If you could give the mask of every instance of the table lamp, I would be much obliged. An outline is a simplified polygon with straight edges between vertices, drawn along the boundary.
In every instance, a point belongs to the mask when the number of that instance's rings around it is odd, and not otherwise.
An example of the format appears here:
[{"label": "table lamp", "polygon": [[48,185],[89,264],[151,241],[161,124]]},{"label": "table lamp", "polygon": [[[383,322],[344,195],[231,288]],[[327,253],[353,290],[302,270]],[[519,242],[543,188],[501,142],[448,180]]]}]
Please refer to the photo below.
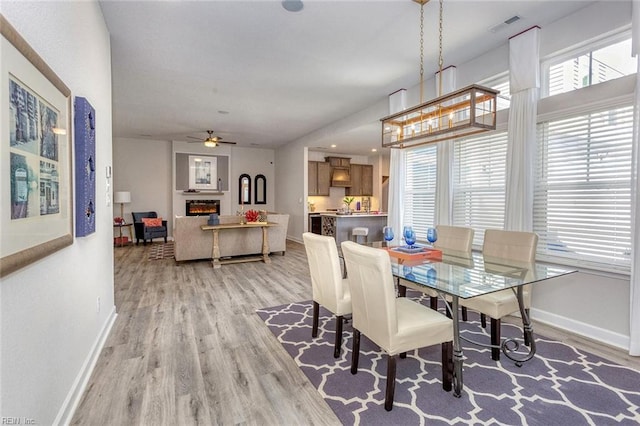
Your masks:
[{"label": "table lamp", "polygon": [[114,195],[114,202],[116,203],[120,203],[121,205],[121,213],[120,218],[124,218],[123,210],[125,202],[126,203],[130,203],[131,201],[131,196],[130,192],[126,191],[119,191],[121,192],[116,192]]}]

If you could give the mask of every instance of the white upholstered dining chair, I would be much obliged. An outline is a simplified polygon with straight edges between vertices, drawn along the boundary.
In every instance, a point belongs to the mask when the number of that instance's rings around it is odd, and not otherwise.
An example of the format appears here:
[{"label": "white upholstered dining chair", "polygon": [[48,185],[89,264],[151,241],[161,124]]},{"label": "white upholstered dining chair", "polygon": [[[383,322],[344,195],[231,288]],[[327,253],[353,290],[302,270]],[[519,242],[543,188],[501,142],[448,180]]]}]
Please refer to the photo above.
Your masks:
[{"label": "white upholstered dining chair", "polygon": [[358,370],[360,336],[363,332],[367,337],[387,353],[387,378],[385,398],[385,410],[392,411],[395,387],[396,358],[399,353],[402,359],[407,356],[405,352],[441,343],[442,357],[442,374],[443,390],[450,391],[452,387],[452,372],[453,368],[452,355],[453,325],[452,320],[440,313],[406,298],[396,298],[390,259],[386,251],[361,245],[350,241],[344,241],[341,245],[343,254],[349,273],[353,313],[353,345],[351,373],[356,374]]},{"label": "white upholstered dining chair", "polygon": [[340,356],[342,341],[342,332],[344,316],[351,314],[351,296],[349,283],[347,278],[343,278],[336,243],[334,237],[318,235],[311,233],[303,233],[303,239],[306,250],[312,285],[313,313],[312,337],[318,337],[319,306],[321,305],[335,315],[335,332],[334,355],[335,359]]},{"label": "white upholstered dining chair", "polygon": [[[471,253],[474,233],[474,228],[442,225],[437,225],[436,229],[438,237],[433,245],[435,249],[444,250],[453,250],[458,252]],[[421,286],[417,289],[417,285],[403,279],[399,282],[406,287],[416,289],[430,297],[430,307],[436,311],[438,308],[438,293],[434,290]],[[463,317],[466,319],[466,312]]]},{"label": "white upholstered dining chair", "polygon": [[[538,238],[537,234],[529,232],[494,230],[496,229],[487,229],[484,234],[483,253],[486,268],[486,259],[514,261],[520,263],[534,265]],[[518,301],[512,289],[508,289],[468,299],[460,299],[460,305],[481,313],[483,327],[486,326],[485,315],[491,318],[491,338],[492,352],[492,360],[500,360],[500,334],[501,318],[519,311]],[[531,303],[531,296],[530,285],[525,285],[523,289],[523,302],[528,316]]]}]

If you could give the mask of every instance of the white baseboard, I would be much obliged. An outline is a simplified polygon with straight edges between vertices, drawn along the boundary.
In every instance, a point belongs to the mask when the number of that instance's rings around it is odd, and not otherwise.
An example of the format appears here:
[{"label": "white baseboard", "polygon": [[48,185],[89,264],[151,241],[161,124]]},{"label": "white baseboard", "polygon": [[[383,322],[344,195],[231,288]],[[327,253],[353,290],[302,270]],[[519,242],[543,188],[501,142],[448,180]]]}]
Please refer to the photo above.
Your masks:
[{"label": "white baseboard", "polygon": [[531,308],[531,318],[536,321],[544,324],[570,332],[612,346],[628,351],[630,346],[630,337],[617,333],[555,314],[533,308]]},{"label": "white baseboard", "polygon": [[70,390],[53,423],[55,425],[69,425],[83,395],[89,380],[97,362],[98,358],[115,321],[117,315],[115,305],[112,310],[88,355]]}]

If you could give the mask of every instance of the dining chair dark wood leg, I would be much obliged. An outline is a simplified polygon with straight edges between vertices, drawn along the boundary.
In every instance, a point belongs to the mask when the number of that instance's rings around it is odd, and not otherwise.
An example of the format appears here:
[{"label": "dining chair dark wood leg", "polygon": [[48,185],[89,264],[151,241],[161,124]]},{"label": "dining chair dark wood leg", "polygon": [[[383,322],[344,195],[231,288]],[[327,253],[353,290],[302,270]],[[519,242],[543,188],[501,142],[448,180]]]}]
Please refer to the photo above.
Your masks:
[{"label": "dining chair dark wood leg", "polygon": [[394,394],[395,390],[396,364],[396,355],[387,355],[387,382],[386,387],[385,406],[385,410],[391,411],[393,407]]},{"label": "dining chair dark wood leg", "polygon": [[343,316],[336,316],[335,338],[334,351],[334,358],[338,358],[340,357],[342,338],[343,320]]},{"label": "dining chair dark wood leg", "polygon": [[402,285],[398,282],[397,286],[398,290],[398,297],[406,297],[407,286]]},{"label": "dining chair dark wood leg", "polygon": [[[466,322],[468,319],[468,311],[466,307],[462,306],[461,308],[460,306],[461,316],[462,320]],[[451,314],[450,314],[447,309],[447,316],[448,318],[452,318]],[[482,313],[481,315],[483,315]]]},{"label": "dining chair dark wood leg", "polygon": [[491,345],[494,346],[491,350],[492,354],[492,359],[496,361],[500,361],[500,345],[501,335],[500,330],[501,324],[501,320],[499,319],[490,318],[491,328]]},{"label": "dining chair dark wood leg", "polygon": [[438,297],[430,297],[430,308],[437,311],[438,309]]},{"label": "dining chair dark wood leg", "polygon": [[352,356],[351,369],[351,373],[355,375],[358,369],[359,356],[360,338],[360,331],[354,328],[353,331],[353,343]]},{"label": "dining chair dark wood leg", "polygon": [[445,342],[441,343],[442,359],[442,385],[444,390],[448,392],[452,390],[453,374],[453,341]]},{"label": "dining chair dark wood leg", "polygon": [[318,303],[314,301],[313,304],[313,310],[312,331],[312,336],[313,338],[317,337],[318,333],[319,312],[319,303]]},{"label": "dining chair dark wood leg", "polygon": [[407,356],[407,352],[403,352],[399,354],[399,357],[402,359],[406,359]]},{"label": "dining chair dark wood leg", "polygon": [[481,323],[482,328],[486,328],[486,315],[484,314],[482,314],[480,315]]}]

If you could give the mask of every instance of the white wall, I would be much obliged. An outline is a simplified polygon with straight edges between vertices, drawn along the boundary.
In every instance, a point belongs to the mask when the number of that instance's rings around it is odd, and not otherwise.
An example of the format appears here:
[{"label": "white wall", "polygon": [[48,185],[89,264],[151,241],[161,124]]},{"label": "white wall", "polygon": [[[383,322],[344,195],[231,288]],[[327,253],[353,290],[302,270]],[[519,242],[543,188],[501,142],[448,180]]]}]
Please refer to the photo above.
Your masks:
[{"label": "white wall", "polygon": [[[252,193],[251,195],[252,203],[244,205],[244,210],[252,209],[259,210],[276,211],[278,192],[275,183],[275,151],[271,149],[265,149],[233,147],[232,151],[233,155],[230,168],[231,172],[230,185],[231,190],[230,205],[233,212],[237,211],[240,206],[238,202],[239,198],[239,176],[242,174],[247,174],[251,176],[252,186]],[[253,204],[255,197],[255,175],[262,174],[267,178],[267,205],[257,205]]]},{"label": "white wall", "polygon": [[[628,347],[629,325],[629,277],[608,274],[595,274],[591,271],[582,271],[569,277],[534,286],[533,295],[533,306],[534,318],[622,347]],[[277,150],[277,156],[280,165],[287,161],[287,166],[277,171],[277,185],[286,185],[287,191],[280,192],[279,203],[286,212],[301,210],[296,201],[306,189],[306,170],[300,169],[306,160],[306,148],[316,146],[315,141],[339,135],[352,129],[378,122],[379,118],[388,114],[388,100],[385,98],[366,109],[314,132]],[[541,57],[580,44],[589,43],[593,38],[629,26],[631,21],[631,1],[616,2],[601,1],[583,9],[573,15],[550,24],[541,29]],[[505,34],[505,44],[464,64],[444,64],[457,66],[457,82],[459,87],[483,80],[508,70],[508,38],[515,34]],[[300,238],[306,217],[294,218],[300,222],[290,226],[290,235],[296,239]],[[407,101],[409,105],[417,104],[419,97],[419,85],[407,89]],[[435,82],[431,79],[425,82],[425,92],[427,100],[435,95]]]},{"label": "white wall", "polygon": [[298,242],[302,242],[302,234],[305,230],[307,222],[306,205],[307,183],[307,169],[308,153],[306,148],[299,144],[289,144],[277,149],[275,155],[277,166],[275,172],[275,181],[278,193],[276,208],[279,212],[290,214],[287,237]]},{"label": "white wall", "polygon": [[[4,2],[0,3],[0,11],[71,90],[73,95],[85,97],[96,110],[96,173],[97,177],[96,232],[86,237],[76,238],[73,244],[2,279],[0,286],[0,416],[32,419],[38,424],[44,425],[67,419],[91,367],[92,357],[100,350],[101,340],[115,317],[113,278],[112,220],[111,207],[106,205],[107,192],[105,167],[111,164],[111,133],[112,122],[111,105],[110,40],[98,2]],[[100,312],[96,307],[100,297]]]},{"label": "white wall", "polygon": [[[172,176],[171,143],[166,141],[131,139],[114,139],[113,146],[113,192],[126,191],[131,192],[131,203],[124,205],[124,217],[128,224],[133,222],[131,212],[150,211],[156,211],[160,217],[168,219],[168,226],[172,227],[172,200],[168,188],[172,188]],[[112,217],[120,216],[121,205],[113,203]]]}]

